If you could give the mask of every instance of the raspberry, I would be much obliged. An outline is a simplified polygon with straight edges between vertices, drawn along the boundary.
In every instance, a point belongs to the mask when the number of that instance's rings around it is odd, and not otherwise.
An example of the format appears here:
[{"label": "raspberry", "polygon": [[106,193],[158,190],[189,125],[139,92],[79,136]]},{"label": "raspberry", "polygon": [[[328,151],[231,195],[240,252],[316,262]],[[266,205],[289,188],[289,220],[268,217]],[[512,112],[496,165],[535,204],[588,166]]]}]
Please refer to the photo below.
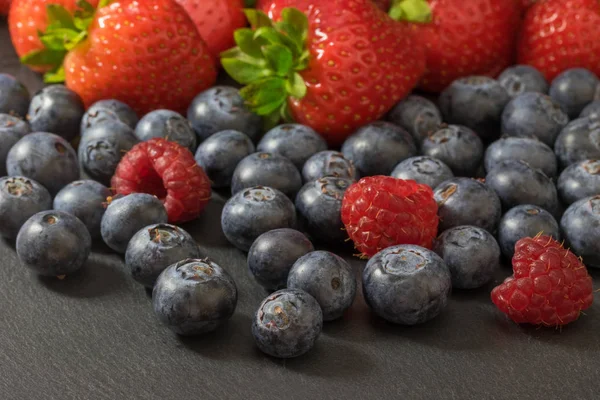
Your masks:
[{"label": "raspberry", "polygon": [[167,211],[170,223],[185,222],[195,219],[204,209],[211,197],[211,187],[209,179],[202,168],[198,166],[191,152],[186,148],[177,143],[168,141],[162,138],[155,138],[148,141],[137,144],[122,158],[111,181],[112,187],[116,193],[125,195],[137,192],[153,194],[162,201]]},{"label": "raspberry", "polygon": [[430,249],[438,227],[437,205],[430,187],[411,180],[402,180],[387,176],[374,176],[364,178],[348,188],[343,199],[341,211],[342,221],[350,238],[363,256],[372,256],[384,248],[400,244],[413,244]]},{"label": "raspberry", "polygon": [[525,323],[550,327],[562,326],[577,320],[582,311],[590,307],[593,301],[592,280],[585,266],[575,255],[549,236],[538,236],[534,238],[525,238],[518,241],[515,246],[515,254],[512,260],[514,275],[508,278],[500,285],[493,289],[491,296],[493,303],[516,323]]}]

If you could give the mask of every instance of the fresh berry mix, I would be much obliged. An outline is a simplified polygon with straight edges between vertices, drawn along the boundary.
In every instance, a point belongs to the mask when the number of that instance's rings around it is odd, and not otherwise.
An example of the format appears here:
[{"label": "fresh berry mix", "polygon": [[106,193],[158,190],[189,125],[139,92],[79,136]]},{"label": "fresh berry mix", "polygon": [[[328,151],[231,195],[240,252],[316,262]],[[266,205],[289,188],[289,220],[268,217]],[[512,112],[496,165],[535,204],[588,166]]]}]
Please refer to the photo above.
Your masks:
[{"label": "fresh berry mix", "polygon": [[455,81],[442,92],[439,98],[440,107],[445,122],[452,124],[463,125],[471,129],[486,142],[492,141],[499,136],[501,115],[504,108],[511,98],[506,90],[494,79],[483,76],[474,76],[459,79]]},{"label": "fresh berry mix", "polygon": [[304,165],[302,171],[302,177],[304,183],[312,182],[323,177],[335,177],[349,179],[354,181],[358,179],[358,172],[354,165],[350,160],[346,159],[342,153],[335,151],[328,150],[317,153],[309,158]]},{"label": "fresh berry mix", "polygon": [[436,239],[433,249],[444,261],[450,270],[452,283],[452,287],[458,289],[472,289],[482,287],[493,279],[495,272],[500,268],[500,248],[494,237],[487,231],[481,228],[472,226],[458,226],[445,231]]},{"label": "fresh berry mix", "polygon": [[456,176],[475,176],[478,168],[481,164],[484,154],[484,146],[477,134],[467,127],[458,125],[443,125],[430,135],[422,142],[422,153],[427,156],[436,158],[445,163],[453,172]]},{"label": "fresh berry mix", "polygon": [[98,124],[102,124],[106,121],[115,120],[124,123],[132,129],[135,129],[138,122],[138,117],[134,110],[123,102],[116,100],[100,100],[90,106],[82,117],[80,129],[81,134],[84,135],[86,130]]},{"label": "fresh berry mix", "polygon": [[134,193],[124,196],[118,196],[110,199],[101,221],[101,235],[105,243],[112,249],[121,254],[125,253],[128,244],[131,239],[140,229],[153,224],[162,223],[166,223],[168,219],[167,212],[164,206],[160,200],[154,196],[144,193]]},{"label": "fresh berry mix", "polygon": [[75,138],[80,132],[80,127],[82,118],[85,111],[84,105],[79,95],[62,85],[49,85],[42,89],[32,97],[28,113],[28,118],[32,131],[37,132],[50,132],[58,135],[69,141]]},{"label": "fresh berry mix", "polygon": [[387,115],[387,119],[391,122],[402,127],[411,134],[418,148],[421,143],[428,135],[436,130],[442,122],[442,118],[441,113],[435,104],[430,100],[418,95],[409,95],[394,106]]},{"label": "fresh berry mix", "polygon": [[133,130],[127,125],[117,120],[109,119],[102,123],[96,124],[88,128],[80,140],[78,147],[78,156],[80,164],[84,171],[92,178],[104,184],[109,184],[123,156],[137,144],[138,140],[135,136]]},{"label": "fresh berry mix", "polygon": [[287,288],[303,290],[315,298],[321,307],[324,321],[331,321],[342,317],[345,311],[351,307],[355,297],[357,284],[353,269],[344,259],[330,252],[324,251],[314,251],[303,256],[296,261],[289,273],[287,283]]},{"label": "fresh berry mix", "polygon": [[138,231],[129,242],[125,254],[125,263],[128,271],[135,281],[149,288],[153,287],[159,275],[169,266],[185,259],[201,259],[201,252],[196,242],[191,235],[181,228],[173,225],[161,223],[147,226]]},{"label": "fresh berry mix", "polygon": [[362,179],[357,183],[348,188],[343,199],[341,214],[347,233],[363,256],[370,257],[385,248],[399,244],[415,244],[423,247],[430,248],[437,233],[438,226],[437,205],[434,199],[432,190],[429,186],[384,176],[376,176]]},{"label": "fresh berry mix", "polygon": [[534,92],[546,94],[548,93],[549,87],[548,83],[542,74],[538,70],[531,66],[527,65],[516,65],[506,69],[499,75],[497,79],[501,86],[504,87],[508,94],[514,98],[522,94],[529,92]]},{"label": "fresh berry mix", "polygon": [[231,191],[232,195],[242,190],[256,186],[267,186],[279,190],[291,198],[293,198],[302,186],[302,178],[296,166],[287,158],[279,154],[258,152],[251,154],[239,162],[234,171],[231,183]]},{"label": "fresh berry mix", "polygon": [[12,147],[8,154],[6,164],[8,175],[14,176],[19,175],[33,179],[48,189],[51,195],[55,195],[60,190],[69,183],[79,179],[80,175],[76,152],[66,140],[56,134],[41,132],[36,132],[24,136]]},{"label": "fresh berry mix", "polygon": [[439,232],[443,232],[448,229],[459,226],[466,225],[474,226],[482,228],[494,234],[502,213],[502,208],[500,199],[494,191],[494,190],[479,180],[468,178],[460,177],[447,180],[437,186],[434,192],[434,197],[438,207],[438,214],[440,218],[439,227]]},{"label": "fresh berry mix", "polygon": [[560,165],[563,168],[575,163],[589,159],[600,159],[600,118],[591,116],[586,118],[581,118],[571,121],[561,132],[557,138],[555,144],[554,149]]},{"label": "fresh berry mix", "polygon": [[563,204],[567,206],[581,199],[600,194],[600,161],[596,160],[587,160],[571,165],[562,172],[557,182],[557,188],[559,196]]},{"label": "fresh berry mix", "polygon": [[247,262],[248,268],[258,283],[266,289],[272,291],[281,289],[286,287],[288,275],[291,268],[298,259],[308,253],[314,251],[313,243],[302,233],[296,230],[287,228],[270,230],[262,234],[254,241],[248,253]]},{"label": "fresh berry mix", "polygon": [[532,167],[540,170],[545,173],[548,177],[555,178],[557,174],[558,169],[556,156],[551,148],[539,140],[525,137],[504,137],[490,144],[486,150],[484,160],[485,170],[489,172],[499,163],[506,160],[522,161],[526,162]]},{"label": "fresh berry mix", "polygon": [[380,317],[390,322],[405,325],[414,325],[426,322],[437,316],[446,306],[451,290],[451,276],[449,268],[437,254],[427,249],[413,245],[400,245],[384,249],[369,260],[363,272],[363,295],[368,306]]},{"label": "fresh berry mix", "polygon": [[27,89],[23,84],[16,80],[16,78],[8,74],[0,73],[0,113],[5,114],[10,114],[18,117],[25,118],[29,109],[30,99],[30,95]]},{"label": "fresh berry mix", "polygon": [[485,181],[487,186],[491,187],[497,194],[502,203],[504,210],[507,210],[517,205],[526,204],[538,205],[555,215],[559,212],[559,202],[556,188],[552,180],[540,170],[533,168],[525,162],[521,161],[506,160],[499,163],[487,173]]},{"label": "fresh berry mix", "polygon": [[272,294],[265,298],[258,308],[252,322],[252,333],[259,349],[268,355],[278,358],[291,358],[300,356],[306,353],[313,347],[321,332],[323,323],[323,316],[321,308],[316,299],[304,291],[296,289],[283,289]]},{"label": "fresh berry mix", "polygon": [[92,238],[100,237],[100,225],[106,208],[105,203],[111,194],[110,190],[105,186],[98,182],[91,180],[81,180],[70,183],[58,192],[53,201],[53,209],[59,211],[67,212],[75,216],[81,220],[87,228]]},{"label": "fresh berry mix", "polygon": [[153,138],[162,138],[177,143],[193,152],[196,150],[197,144],[196,135],[189,122],[180,114],[174,111],[161,109],[153,111],[142,117],[135,128],[135,135],[141,141],[147,141]]},{"label": "fresh berry mix", "polygon": [[227,86],[215,86],[196,96],[189,107],[187,113],[187,117],[197,135],[200,143],[215,133],[226,130],[236,130],[245,134],[253,140],[257,139],[261,126],[261,121],[260,117],[250,112],[246,107],[238,89]]},{"label": "fresh berry mix", "polygon": [[502,114],[502,133],[506,136],[517,137],[536,138],[552,148],[556,139],[561,130],[568,124],[569,118],[565,112],[561,109],[560,105],[549,96],[545,94],[532,92],[529,92],[518,96],[511,100],[505,108]]},{"label": "fresh berry mix", "polygon": [[153,308],[159,320],[175,333],[186,336],[198,335],[213,331],[230,319],[234,312],[237,305],[238,297],[237,287],[233,279],[225,269],[208,259],[185,259],[166,268],[159,276],[154,287],[152,295]]},{"label": "fresh berry mix", "polygon": [[396,166],[392,172],[391,176],[398,179],[409,180],[413,180],[419,183],[429,185],[433,190],[444,181],[453,178],[454,176],[451,169],[445,164],[437,158],[426,156],[416,156],[403,161]]},{"label": "fresh berry mix", "polygon": [[279,125],[268,131],[262,138],[256,147],[259,152],[276,153],[281,155],[291,160],[300,171],[307,160],[316,153],[327,150],[327,144],[323,138],[310,127],[304,125],[291,123]]},{"label": "fresh berry mix", "polygon": [[560,222],[560,227],[567,244],[574,253],[583,258],[583,262],[589,267],[600,268],[600,195],[597,195],[579,200],[569,206],[563,215]]},{"label": "fresh berry mix", "polygon": [[402,161],[417,154],[417,148],[411,135],[402,128],[389,122],[377,121],[364,126],[360,128],[344,142],[341,151],[345,158],[352,161],[358,172],[361,177],[380,175],[389,175],[397,164]]},{"label": "fresh berry mix", "polygon": [[206,174],[196,162],[192,153],[186,148],[176,143],[160,138],[155,138],[135,145],[121,160],[111,181],[113,190],[118,194],[143,193],[148,193],[156,196],[163,202],[171,224],[189,221],[197,218],[207,205],[211,197],[211,189],[210,182]]},{"label": "fresh berry mix", "polygon": [[228,200],[222,211],[221,220],[222,229],[229,242],[242,251],[248,251],[255,240],[263,233],[280,228],[294,228],[296,224],[296,211],[293,203],[285,194],[276,189],[260,186],[256,186],[238,192]]},{"label": "fresh berry mix", "polygon": [[295,204],[303,228],[316,242],[340,246],[348,237],[341,219],[342,200],[347,189],[351,186],[353,182],[347,179],[331,177],[325,177],[312,182],[306,183],[302,188],[296,197]]},{"label": "fresh berry mix", "polygon": [[13,145],[17,143],[21,138],[30,132],[30,128],[27,123],[19,118],[6,114],[0,114],[0,176],[4,176],[7,174],[6,167],[6,160],[9,152]]},{"label": "fresh berry mix", "polygon": [[600,118],[600,100],[594,100],[594,101],[588,104],[582,111],[579,116],[579,118],[593,117],[597,119]]},{"label": "fresh berry mix", "polygon": [[552,237],[558,241],[561,237],[558,223],[554,217],[547,211],[538,206],[525,204],[517,206],[509,210],[503,215],[498,228],[498,242],[503,255],[507,260],[511,260],[515,251],[515,246],[518,241],[524,238],[531,237],[541,234]]},{"label": "fresh berry mix", "polygon": [[71,274],[83,267],[91,251],[91,238],[86,227],[77,217],[65,212],[53,210],[39,212],[27,220],[20,230],[16,240],[16,251],[21,264],[39,275],[58,277]]},{"label": "fresh berry mix", "polygon": [[39,212],[52,209],[52,199],[50,193],[43,186],[31,179],[18,176],[0,178],[0,219],[2,222],[0,225],[0,236],[9,239],[15,239],[21,227],[30,217]]},{"label": "fresh berry mix", "polygon": [[561,107],[571,119],[577,118],[585,107],[594,100],[597,87],[600,82],[597,76],[589,70],[582,68],[573,68],[565,71],[560,74],[553,80],[549,90],[549,94]]},{"label": "fresh berry mix", "polygon": [[585,266],[575,255],[549,236],[538,236],[534,238],[524,238],[517,243],[512,263],[514,275],[508,278],[499,286],[493,289],[491,296],[492,300],[497,307],[516,323],[525,324],[541,325],[550,327],[566,325],[578,319],[582,311],[590,307],[593,301],[592,280]]}]

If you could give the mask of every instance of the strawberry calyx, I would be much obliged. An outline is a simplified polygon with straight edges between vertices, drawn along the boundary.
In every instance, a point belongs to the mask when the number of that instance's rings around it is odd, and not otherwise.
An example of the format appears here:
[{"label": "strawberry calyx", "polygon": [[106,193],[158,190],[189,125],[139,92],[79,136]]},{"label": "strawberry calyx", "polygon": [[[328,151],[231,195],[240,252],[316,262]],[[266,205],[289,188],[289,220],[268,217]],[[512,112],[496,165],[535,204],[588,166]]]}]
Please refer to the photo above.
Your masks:
[{"label": "strawberry calyx", "polygon": [[388,13],[391,18],[398,21],[405,21],[419,23],[429,23],[432,19],[432,12],[431,8],[426,0],[393,0],[393,2]]},{"label": "strawberry calyx", "polygon": [[65,81],[65,74],[63,61],[68,53],[88,37],[88,29],[93,20],[96,10],[106,6],[110,4],[112,0],[99,0],[98,9],[94,8],[87,0],[78,0],[76,12],[72,13],[63,6],[56,4],[50,4],[46,5],[48,24],[45,31],[38,31],[38,36],[44,48],[27,53],[20,59],[21,63],[31,66],[50,66],[51,70],[44,75],[44,82],[49,83],[60,83]]},{"label": "strawberry calyx", "polygon": [[264,12],[253,9],[245,9],[244,11],[250,23],[251,28],[242,28],[235,31],[234,38],[237,46],[221,54],[221,63],[226,72],[237,82],[244,85],[240,93],[250,110],[265,118],[266,127],[273,126],[281,120],[291,121],[287,100],[290,96],[301,100],[306,94],[307,89],[303,77],[298,73],[308,67],[310,54],[306,45],[308,34],[308,17],[296,8],[284,8],[281,14],[281,21],[273,22]]}]

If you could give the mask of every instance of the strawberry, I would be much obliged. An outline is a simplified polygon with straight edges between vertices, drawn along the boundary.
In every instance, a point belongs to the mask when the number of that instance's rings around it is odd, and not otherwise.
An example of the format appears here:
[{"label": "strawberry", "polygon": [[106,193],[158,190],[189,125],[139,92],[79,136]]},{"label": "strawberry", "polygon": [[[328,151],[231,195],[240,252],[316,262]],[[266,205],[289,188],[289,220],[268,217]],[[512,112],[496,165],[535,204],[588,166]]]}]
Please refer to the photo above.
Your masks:
[{"label": "strawberry", "polygon": [[536,67],[550,81],[559,74],[567,69],[578,67],[587,68],[596,74],[600,74],[600,43],[597,39],[600,35],[600,2],[596,0],[548,0],[537,2],[529,8],[525,16],[518,46],[518,62]]},{"label": "strawberry", "polygon": [[216,69],[207,46],[200,37],[194,24],[183,8],[172,0],[150,0],[142,2],[135,0],[123,0],[119,1],[101,0],[96,11],[87,1],[79,1],[80,9],[74,14],[64,7],[53,5],[48,7],[49,24],[47,30],[40,38],[45,47],[26,54],[22,59],[23,63],[36,66],[52,64],[53,69],[45,75],[46,82],[63,82],[79,95],[87,106],[99,100],[109,98],[119,100],[129,105],[141,115],[155,109],[166,108],[183,113],[195,95],[213,85],[216,79]]},{"label": "strawberry", "polygon": [[241,92],[251,110],[266,117],[267,125],[273,125],[282,118],[310,126],[324,136],[331,145],[338,145],[350,134],[362,125],[378,119],[412,90],[424,72],[424,54],[415,44],[408,24],[394,22],[370,0],[330,0],[317,3],[312,0],[274,0],[257,2],[257,10],[245,10],[253,29],[247,28],[236,31],[235,38],[238,46],[224,53],[221,61],[224,68],[234,79],[245,86]]},{"label": "strawberry", "polygon": [[208,46],[211,54],[217,61],[219,58],[219,54],[235,45],[233,34],[236,29],[244,27],[247,21],[243,13],[244,0],[215,0],[211,1],[201,0],[175,0],[183,7],[194,22],[201,36]]},{"label": "strawberry", "polygon": [[0,15],[8,15],[12,0],[0,0]]},{"label": "strawberry", "polygon": [[391,17],[400,20],[411,20],[410,15],[406,16],[410,10],[418,10],[413,26],[426,50],[427,64],[427,72],[420,84],[421,89],[431,92],[440,92],[456,79],[472,75],[485,75],[494,77],[507,67],[513,63],[517,29],[521,16],[521,7],[517,0],[395,0],[390,12]]},{"label": "strawberry", "polygon": [[391,0],[372,0],[378,7],[387,12],[389,9],[391,4]]}]

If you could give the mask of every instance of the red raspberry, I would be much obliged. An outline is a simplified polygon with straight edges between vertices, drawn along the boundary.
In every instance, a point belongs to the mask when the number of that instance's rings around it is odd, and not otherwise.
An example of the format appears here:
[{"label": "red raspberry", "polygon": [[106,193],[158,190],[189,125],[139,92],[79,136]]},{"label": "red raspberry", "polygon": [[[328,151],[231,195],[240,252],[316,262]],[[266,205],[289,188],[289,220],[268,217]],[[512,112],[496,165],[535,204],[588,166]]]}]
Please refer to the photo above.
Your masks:
[{"label": "red raspberry", "polygon": [[516,323],[526,323],[551,327],[565,325],[578,319],[581,312],[592,305],[593,299],[592,280],[585,266],[575,255],[549,236],[540,236],[533,238],[525,238],[518,241],[515,247],[515,254],[512,260],[514,275],[508,278],[500,285],[493,289],[491,296],[493,303]]},{"label": "red raspberry", "polygon": [[373,176],[364,178],[349,187],[344,195],[341,211],[342,220],[349,236],[363,256],[372,256],[384,248],[400,244],[413,244],[428,248],[432,247],[432,242],[436,235],[438,226],[437,205],[430,187],[411,180],[402,180],[387,176]]},{"label": "red raspberry", "polygon": [[163,201],[171,223],[184,222],[194,219],[203,211],[211,196],[211,185],[209,179],[202,168],[197,164],[191,152],[186,148],[174,142],[168,141],[162,138],[156,138],[137,144],[122,158],[111,181],[112,188],[118,194],[128,194],[138,192],[153,194]]}]

